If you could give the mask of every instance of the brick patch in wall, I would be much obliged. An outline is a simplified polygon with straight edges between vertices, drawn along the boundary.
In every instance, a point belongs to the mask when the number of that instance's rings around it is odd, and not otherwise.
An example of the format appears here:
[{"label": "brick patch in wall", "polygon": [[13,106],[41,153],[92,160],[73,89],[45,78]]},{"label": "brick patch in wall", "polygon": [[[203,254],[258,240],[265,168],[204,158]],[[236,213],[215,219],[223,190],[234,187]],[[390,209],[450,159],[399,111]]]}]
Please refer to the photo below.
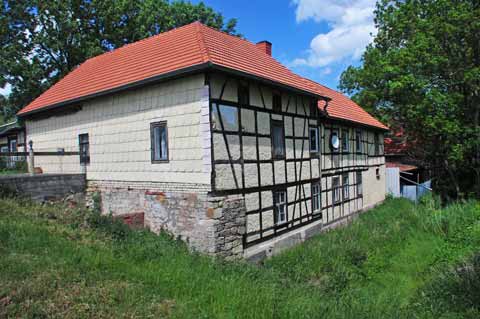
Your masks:
[{"label": "brick patch in wall", "polygon": [[144,214],[143,212],[140,212],[136,213],[126,214],[114,217],[114,219],[118,219],[120,220],[131,228],[134,229],[140,229],[144,227]]}]

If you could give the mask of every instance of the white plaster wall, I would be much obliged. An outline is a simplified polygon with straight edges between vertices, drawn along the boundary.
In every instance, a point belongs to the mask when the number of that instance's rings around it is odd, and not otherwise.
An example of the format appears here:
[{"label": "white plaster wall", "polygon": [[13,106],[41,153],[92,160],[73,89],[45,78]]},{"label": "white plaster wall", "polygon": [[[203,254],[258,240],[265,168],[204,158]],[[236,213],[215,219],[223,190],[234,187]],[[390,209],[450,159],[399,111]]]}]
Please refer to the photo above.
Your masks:
[{"label": "white plaster wall", "polygon": [[[60,147],[67,151],[79,151],[78,134],[88,133],[90,145],[90,163],[87,167],[87,180],[140,181],[210,184],[210,137],[208,103],[208,87],[204,87],[204,75],[196,75],[143,88],[128,91],[92,100],[84,103],[81,110],[73,114],[57,116],[52,112],[52,117],[35,120],[27,120],[27,141],[32,140],[36,151],[57,151]],[[150,123],[167,120],[169,151],[169,162],[152,164],[151,158]],[[81,171],[78,155],[69,157],[36,157],[34,164],[46,173],[72,173]]]}]

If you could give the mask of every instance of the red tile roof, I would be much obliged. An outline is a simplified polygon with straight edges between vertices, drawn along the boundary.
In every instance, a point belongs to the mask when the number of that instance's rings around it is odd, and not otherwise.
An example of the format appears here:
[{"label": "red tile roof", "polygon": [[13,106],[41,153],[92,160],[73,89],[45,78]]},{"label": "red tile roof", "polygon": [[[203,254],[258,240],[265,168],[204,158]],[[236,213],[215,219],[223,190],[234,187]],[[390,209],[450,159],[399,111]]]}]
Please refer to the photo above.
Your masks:
[{"label": "red tile roof", "polygon": [[383,129],[388,129],[352,101],[340,93],[295,74],[266,53],[261,51],[255,44],[245,40],[208,27],[198,22],[191,24],[136,42],[87,60],[71,72],[19,112],[20,116],[41,110],[67,104],[78,100],[112,92],[135,84],[139,85],[155,78],[183,71],[210,66],[216,66],[232,71],[240,72],[296,89],[311,94],[332,98],[327,110],[332,117],[359,123]]},{"label": "red tile roof", "polygon": [[405,164],[393,162],[386,162],[386,168],[399,168],[400,172],[410,171],[418,169],[418,167],[417,166]]},{"label": "red tile roof", "polygon": [[[328,103],[327,112],[330,117],[353,122],[361,124],[380,128],[388,131],[388,127],[383,124],[367,112],[352,100],[341,93],[308,79],[304,79],[310,87],[320,95],[330,98],[332,100]],[[319,101],[319,107],[323,109],[325,105],[325,101]]]}]

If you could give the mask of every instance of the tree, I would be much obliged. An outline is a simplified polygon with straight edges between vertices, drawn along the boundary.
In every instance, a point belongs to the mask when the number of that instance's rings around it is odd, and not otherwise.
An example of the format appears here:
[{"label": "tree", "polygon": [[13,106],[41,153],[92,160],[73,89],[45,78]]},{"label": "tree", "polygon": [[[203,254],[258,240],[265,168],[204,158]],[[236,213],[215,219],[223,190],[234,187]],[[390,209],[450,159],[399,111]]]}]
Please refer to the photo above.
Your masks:
[{"label": "tree", "polygon": [[0,87],[4,87],[7,82],[12,85],[12,91],[5,102],[6,116],[12,118],[20,108],[26,105],[78,65],[89,58],[132,42],[196,21],[200,21],[205,24],[235,35],[236,19],[231,19],[225,23],[222,15],[202,3],[196,4],[181,1],[155,0],[69,0],[65,1],[51,0],[3,0],[0,6],[0,42],[2,49],[0,53]]},{"label": "tree", "polygon": [[391,125],[401,126],[407,134],[407,139],[414,148],[415,156],[434,172],[433,185],[445,198],[460,197],[471,194],[480,196],[480,2],[475,0],[383,0],[377,4],[375,21],[378,31],[372,45],[368,46],[362,58],[364,64],[359,67],[350,67],[342,74],[340,88],[345,92],[353,95],[354,100],[385,120]]}]

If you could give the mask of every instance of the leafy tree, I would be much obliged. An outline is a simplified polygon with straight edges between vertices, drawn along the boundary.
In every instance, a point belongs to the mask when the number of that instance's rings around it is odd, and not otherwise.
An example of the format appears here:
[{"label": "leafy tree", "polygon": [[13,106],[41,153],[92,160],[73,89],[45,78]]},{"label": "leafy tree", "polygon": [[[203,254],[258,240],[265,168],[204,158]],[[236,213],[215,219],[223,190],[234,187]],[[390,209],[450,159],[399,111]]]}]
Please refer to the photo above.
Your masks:
[{"label": "leafy tree", "polygon": [[75,67],[87,59],[94,56],[132,42],[196,21],[200,21],[205,24],[235,35],[236,19],[225,22],[223,16],[202,3],[196,4],[181,1],[157,0],[68,0],[64,1],[52,0],[3,0],[0,4],[0,42],[2,49],[0,53],[0,88],[7,83],[12,84],[12,91],[5,103],[6,117],[13,117],[17,111],[38,96]]},{"label": "leafy tree", "polygon": [[413,147],[416,158],[422,161],[434,173],[433,186],[446,197],[460,197],[471,194],[480,196],[480,2],[476,0],[381,0],[377,4],[375,21],[378,31],[373,44],[369,46],[363,56],[363,65],[359,67],[350,67],[342,74],[340,87],[343,91],[353,95],[353,99],[384,119],[393,126],[401,126],[407,134],[407,139]]}]

